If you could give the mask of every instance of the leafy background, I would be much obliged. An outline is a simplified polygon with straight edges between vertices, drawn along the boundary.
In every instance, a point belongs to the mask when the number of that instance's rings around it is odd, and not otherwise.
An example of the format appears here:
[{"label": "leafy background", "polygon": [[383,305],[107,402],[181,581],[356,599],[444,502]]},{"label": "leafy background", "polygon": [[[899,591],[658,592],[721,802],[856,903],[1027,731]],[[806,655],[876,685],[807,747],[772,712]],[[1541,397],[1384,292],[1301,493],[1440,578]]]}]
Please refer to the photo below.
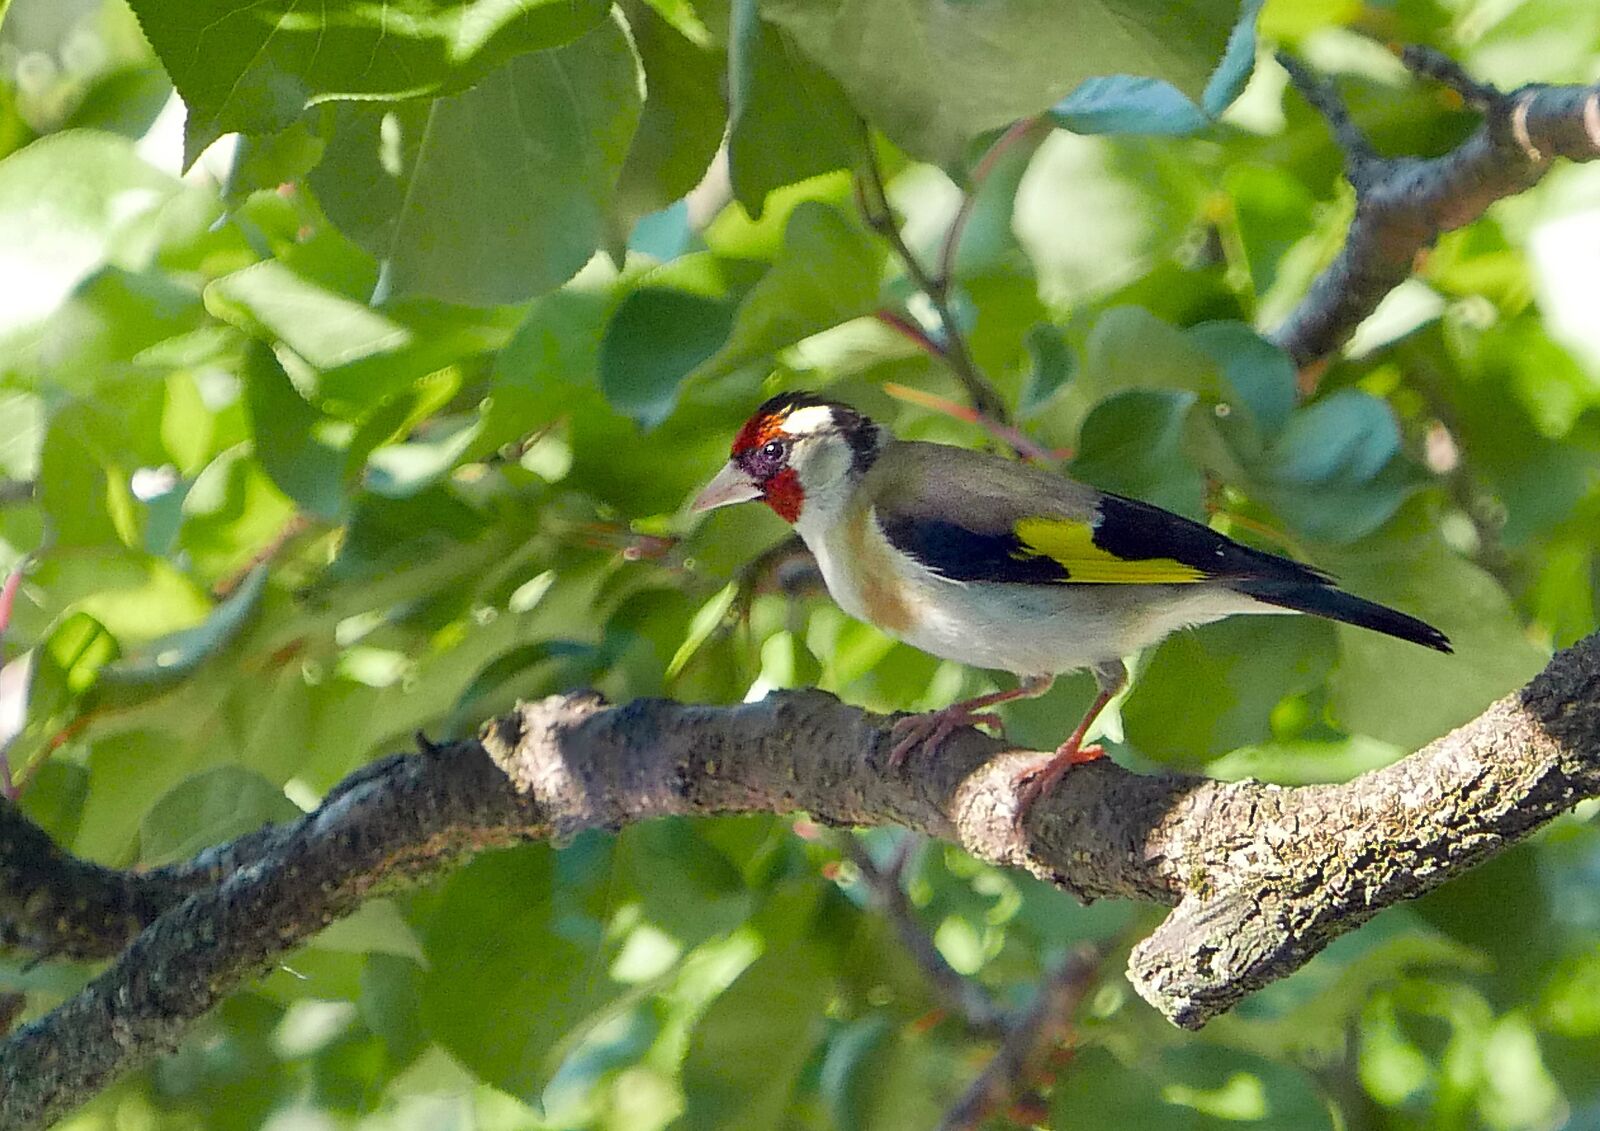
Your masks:
[{"label": "leafy background", "polygon": [[[951,298],[974,356],[1039,444],[1071,452],[1071,471],[1333,569],[1351,589],[1427,617],[1458,642],[1450,659],[1321,621],[1225,623],[1175,638],[1144,657],[1107,737],[1124,762],[1292,782],[1347,779],[1469,718],[1595,624],[1600,487],[1600,341],[1593,318],[1600,170],[1569,166],[1438,246],[1305,396],[1289,363],[1254,332],[1279,320],[1337,246],[1353,205],[1323,125],[1290,93],[1262,44],[1287,44],[1341,80],[1359,119],[1389,153],[1440,153],[1475,125],[1445,93],[1411,82],[1370,37],[1431,43],[1500,83],[1593,80],[1600,16],[1591,4],[1326,3],[1114,0],[848,3],[843,0],[463,0],[238,4],[218,0],[14,0],[0,38],[0,565],[28,567],[6,648],[11,770],[28,812],[73,851],[116,866],[161,862],[306,807],[350,769],[426,731],[457,736],[516,699],[592,683],[619,700],[656,693],[716,703],[813,682],[876,710],[930,707],[994,683],[892,643],[819,599],[770,591],[736,602],[743,566],[785,531],[755,507],[690,521],[682,509],[754,402],[782,385],[824,386],[914,437],[981,445],[976,428],[886,393],[888,383],[961,400],[948,369],[871,315],[890,310],[934,328],[902,265],[859,215],[850,173],[872,146],[913,250],[932,256],[966,187],[977,190]],[[72,1128],[922,1128],[933,1124],[993,1048],[944,1015],[829,833],[772,817],[658,823],[485,857],[423,890],[373,901],[221,1007],[180,1051],[89,1103]],[[1090,939],[1107,957],[1077,1021],[1078,1049],[1042,1079],[1053,1127],[1549,1127],[1600,1123],[1600,841],[1589,806],[1426,900],[1390,911],[1198,1036],[1172,1030],[1129,992],[1120,963],[1156,913],[1130,904],[1087,906],[934,843],[913,855],[911,900],[949,962],[1013,1005],[1068,948]],[[0,988],[39,1013],[75,991],[91,968],[0,957]],[[1081,677],[1009,714],[1017,738],[1053,743],[1091,690]],[[1046,122],[975,180],[977,158],[1016,117]]]}]

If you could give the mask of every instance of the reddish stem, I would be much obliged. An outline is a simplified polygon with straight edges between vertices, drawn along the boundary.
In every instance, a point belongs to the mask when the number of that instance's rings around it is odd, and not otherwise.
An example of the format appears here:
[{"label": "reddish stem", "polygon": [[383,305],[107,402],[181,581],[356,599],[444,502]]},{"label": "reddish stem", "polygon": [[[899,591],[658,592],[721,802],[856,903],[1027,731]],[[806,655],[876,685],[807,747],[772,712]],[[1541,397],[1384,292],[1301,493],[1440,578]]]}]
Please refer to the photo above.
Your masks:
[{"label": "reddish stem", "polygon": [[947,286],[953,278],[955,262],[963,234],[984,184],[1001,158],[1018,143],[1035,132],[1042,122],[1039,118],[1024,118],[1014,123],[986,152],[973,169],[970,188],[964,193],[962,201],[945,235],[939,258],[939,281]]},{"label": "reddish stem", "polygon": [[908,339],[932,356],[943,359],[947,356],[944,348],[910,318],[892,310],[880,309],[873,314],[876,319]]},{"label": "reddish stem", "polygon": [[961,421],[979,426],[997,440],[1011,447],[1023,459],[1037,463],[1054,464],[1067,457],[1071,453],[1047,449],[1018,429],[994,420],[978,410],[937,395],[887,381],[883,386],[884,391],[897,399],[939,412]]},{"label": "reddish stem", "polygon": [[9,627],[16,595],[20,587],[23,574],[23,565],[19,562],[0,587],[0,641],[3,641],[4,636]]}]

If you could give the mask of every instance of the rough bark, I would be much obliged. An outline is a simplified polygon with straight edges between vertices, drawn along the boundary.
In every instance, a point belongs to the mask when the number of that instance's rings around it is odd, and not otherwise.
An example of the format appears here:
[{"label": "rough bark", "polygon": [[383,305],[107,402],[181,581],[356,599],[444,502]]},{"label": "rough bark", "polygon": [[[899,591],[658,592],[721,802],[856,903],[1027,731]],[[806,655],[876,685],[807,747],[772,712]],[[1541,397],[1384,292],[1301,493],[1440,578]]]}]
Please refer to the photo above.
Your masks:
[{"label": "rough bark", "polygon": [[[895,823],[953,842],[989,861],[1028,868],[1083,898],[1116,896],[1170,904],[1175,910],[1131,955],[1129,975],[1140,994],[1178,1024],[1197,1028],[1264,984],[1294,972],[1327,943],[1387,906],[1425,892],[1519,839],[1584,797],[1600,794],[1600,634],[1557,656],[1539,677],[1471,722],[1402,761],[1342,785],[1297,787],[1135,774],[1105,760],[1080,767],[1032,813],[1022,841],[1013,832],[1015,770],[1031,756],[971,730],[960,733],[934,760],[896,772],[886,768],[890,719],[847,706],[820,692],[778,693],[759,703],[721,709],[648,699],[613,708],[587,693],[552,697],[493,722],[477,742],[389,758],[357,772],[307,818],[208,853],[184,874],[206,873],[218,881],[187,894],[172,884],[172,900],[83,993],[0,1044],[0,1127],[41,1127],[119,1075],[174,1046],[189,1025],[232,989],[380,887],[427,874],[485,847],[676,814],[806,810],[821,821],[843,825]],[[100,916],[109,948],[137,929],[136,917]],[[62,890],[80,890],[74,865],[59,868]]]},{"label": "rough bark", "polygon": [[1412,47],[1401,56],[1411,70],[1451,86],[1483,114],[1483,124],[1454,150],[1435,158],[1387,158],[1376,153],[1350,119],[1333,88],[1288,55],[1279,57],[1300,91],[1328,121],[1346,156],[1346,174],[1357,195],[1356,211],[1343,245],[1287,319],[1269,336],[1303,367],[1337,350],[1390,291],[1412,273],[1417,257],[1444,233],[1476,220],[1495,202],[1528,189],[1546,173],[1557,157],[1583,162],[1600,157],[1600,86],[1529,86],[1507,93],[1469,79],[1460,67],[1435,51]]}]

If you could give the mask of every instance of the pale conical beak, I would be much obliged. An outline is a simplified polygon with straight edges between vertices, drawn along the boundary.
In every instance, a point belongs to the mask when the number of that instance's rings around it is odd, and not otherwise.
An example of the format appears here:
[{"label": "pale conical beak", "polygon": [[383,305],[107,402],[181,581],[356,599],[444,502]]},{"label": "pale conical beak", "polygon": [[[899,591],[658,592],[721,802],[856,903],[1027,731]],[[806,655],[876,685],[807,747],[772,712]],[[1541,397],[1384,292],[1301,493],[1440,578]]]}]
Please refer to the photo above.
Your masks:
[{"label": "pale conical beak", "polygon": [[762,490],[741,467],[730,460],[695,498],[690,506],[691,512],[697,513],[724,506],[756,499],[762,497]]}]

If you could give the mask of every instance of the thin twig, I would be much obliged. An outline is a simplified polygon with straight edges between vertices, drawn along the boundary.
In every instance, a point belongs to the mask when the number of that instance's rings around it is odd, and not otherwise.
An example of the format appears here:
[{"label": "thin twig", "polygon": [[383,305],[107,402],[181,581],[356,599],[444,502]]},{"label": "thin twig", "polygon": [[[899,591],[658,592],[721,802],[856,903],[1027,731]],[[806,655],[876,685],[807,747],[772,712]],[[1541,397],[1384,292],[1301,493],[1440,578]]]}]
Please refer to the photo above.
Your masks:
[{"label": "thin twig", "polygon": [[20,783],[13,779],[8,754],[12,743],[25,725],[28,684],[25,667],[6,663],[3,646],[27,562],[26,558],[17,563],[0,587],[0,796],[14,803],[20,796]]},{"label": "thin twig", "polygon": [[886,309],[880,309],[874,313],[875,319],[905,337],[931,356],[944,360],[949,360],[944,346],[932,338],[914,319],[897,311]]},{"label": "thin twig", "polygon": [[902,837],[891,860],[883,865],[877,863],[861,840],[847,832],[838,838],[839,846],[855,865],[877,904],[894,926],[902,941],[947,1009],[963,1019],[970,1030],[977,1034],[998,1035],[1003,1032],[1002,1013],[983,988],[951,967],[919,920],[903,885],[905,868],[921,841],[917,834],[908,831]]},{"label": "thin twig", "polygon": [[888,199],[883,175],[869,137],[861,176],[857,180],[858,199],[866,224],[886,239],[914,285],[927,297],[939,319],[942,338],[942,355],[976,407],[994,419],[1009,423],[1009,415],[1000,396],[976,366],[951,305],[951,280],[932,275],[906,243]]},{"label": "thin twig", "polygon": [[1408,45],[1399,48],[1396,53],[1404,65],[1415,74],[1438,82],[1457,92],[1468,106],[1485,112],[1497,105],[1505,96],[1497,87],[1474,78],[1455,60],[1432,48],[1419,45]]},{"label": "thin twig", "polygon": [[1383,160],[1366,136],[1355,123],[1344,101],[1332,83],[1313,72],[1295,56],[1279,51],[1275,58],[1288,74],[1292,84],[1310,106],[1326,120],[1336,141],[1345,155],[1349,180],[1359,189],[1369,167]]},{"label": "thin twig", "polygon": [[215,582],[212,588],[213,598],[220,600],[225,599],[238,589],[249,575],[260,566],[271,562],[278,557],[292,540],[313,526],[313,519],[302,511],[290,516],[268,542],[245,562]]},{"label": "thin twig", "polygon": [[1083,947],[1068,957],[1042,984],[1035,1002],[1009,1029],[998,1051],[941,1122],[939,1131],[974,1131],[991,1115],[1006,1106],[1034,1079],[1049,1052],[1069,1036],[1074,1013],[1096,977],[1103,954],[1094,947]]}]

